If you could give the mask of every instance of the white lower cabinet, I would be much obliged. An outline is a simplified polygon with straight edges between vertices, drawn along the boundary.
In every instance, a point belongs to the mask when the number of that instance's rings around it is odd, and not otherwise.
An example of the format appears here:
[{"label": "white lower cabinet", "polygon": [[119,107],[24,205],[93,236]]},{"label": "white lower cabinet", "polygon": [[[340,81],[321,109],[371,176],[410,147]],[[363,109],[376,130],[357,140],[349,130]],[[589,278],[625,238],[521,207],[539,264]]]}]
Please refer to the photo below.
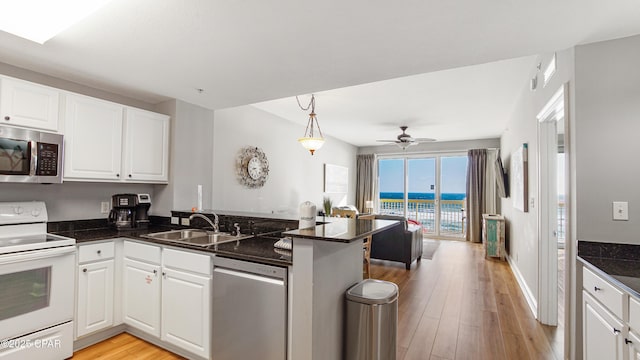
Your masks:
[{"label": "white lower cabinet", "polygon": [[78,255],[77,282],[76,336],[79,337],[114,326],[114,284],[115,280],[114,273],[115,267],[113,249],[113,242],[95,244],[79,246]]},{"label": "white lower cabinet", "polygon": [[632,332],[630,332],[625,340],[627,347],[628,360],[640,360],[640,337]]},{"label": "white lower cabinet", "polygon": [[210,358],[211,288],[211,257],[208,255],[128,241],[124,242],[123,298],[123,319],[126,324],[160,338],[163,341],[177,346],[203,358]]},{"label": "white lower cabinet", "polygon": [[124,323],[158,337],[160,336],[160,313],[161,277],[159,276],[160,266],[130,259],[125,257],[123,264],[124,265],[123,278],[123,317]]},{"label": "white lower cabinet", "polygon": [[623,323],[604,308],[592,297],[585,291],[583,291],[583,334],[584,360],[599,360],[603,359],[618,360],[623,360],[623,351],[625,340],[623,333],[625,330]]},{"label": "white lower cabinet", "polygon": [[200,276],[172,269],[163,269],[162,296],[162,340],[174,344],[208,359],[210,352],[210,311],[211,277]]}]

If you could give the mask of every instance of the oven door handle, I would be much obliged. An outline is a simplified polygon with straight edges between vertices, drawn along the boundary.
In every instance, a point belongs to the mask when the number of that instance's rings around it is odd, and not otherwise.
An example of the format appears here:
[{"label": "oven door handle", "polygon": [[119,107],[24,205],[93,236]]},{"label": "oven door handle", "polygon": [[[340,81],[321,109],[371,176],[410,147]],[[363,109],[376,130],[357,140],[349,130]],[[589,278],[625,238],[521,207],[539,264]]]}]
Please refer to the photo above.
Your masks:
[{"label": "oven door handle", "polygon": [[10,254],[0,255],[0,265],[3,265],[20,262],[36,260],[48,258],[61,256],[75,253],[75,246],[66,246],[57,248],[45,249],[32,251],[28,251]]}]

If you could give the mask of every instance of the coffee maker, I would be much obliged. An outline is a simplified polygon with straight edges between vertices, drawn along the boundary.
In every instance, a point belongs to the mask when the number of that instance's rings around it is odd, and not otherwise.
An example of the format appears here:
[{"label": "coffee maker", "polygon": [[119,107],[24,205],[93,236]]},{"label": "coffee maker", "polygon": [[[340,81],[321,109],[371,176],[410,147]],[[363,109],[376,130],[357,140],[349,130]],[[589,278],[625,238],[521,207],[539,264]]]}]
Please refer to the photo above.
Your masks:
[{"label": "coffee maker", "polygon": [[137,194],[137,200],[135,214],[135,227],[144,229],[148,228],[149,222],[149,216],[148,214],[151,203],[149,194]]},{"label": "coffee maker", "polygon": [[147,194],[116,194],[112,196],[112,208],[109,214],[108,221],[110,225],[118,229],[147,228],[149,223],[148,215],[148,211],[151,205],[150,196]]}]

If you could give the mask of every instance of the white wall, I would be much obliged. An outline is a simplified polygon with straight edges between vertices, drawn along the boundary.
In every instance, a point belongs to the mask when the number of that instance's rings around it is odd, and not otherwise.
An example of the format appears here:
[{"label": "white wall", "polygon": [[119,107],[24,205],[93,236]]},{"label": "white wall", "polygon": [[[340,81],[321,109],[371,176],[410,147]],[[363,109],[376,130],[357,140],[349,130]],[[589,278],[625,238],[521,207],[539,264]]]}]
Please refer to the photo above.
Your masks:
[{"label": "white wall", "polygon": [[202,185],[203,191],[203,209],[210,209],[212,205],[211,201],[213,187],[212,183],[213,163],[213,125],[214,111],[178,100],[170,100],[157,105],[158,111],[171,115],[170,154],[170,176],[168,185],[157,185],[151,213],[155,215],[170,216],[170,210],[190,210],[197,205],[197,185]]},{"label": "white wall", "polygon": [[[537,158],[538,146],[537,121],[536,116],[551,97],[565,82],[573,83],[574,75],[574,60],[573,49],[557,52],[557,71],[545,88],[542,84],[542,73],[538,73],[539,81],[537,91],[530,91],[528,81],[524,82],[521,93],[513,114],[501,139],[501,155],[503,162],[509,173],[511,188],[514,180],[510,167],[511,154],[524,143],[528,143],[529,155],[528,167],[529,181],[529,201],[533,200],[535,206],[529,206],[529,212],[523,212],[513,208],[513,201],[511,197],[501,200],[501,210],[508,223],[508,233],[509,255],[514,274],[518,277],[524,292],[534,304],[538,303],[539,286],[538,271],[538,243],[539,239],[538,228],[538,169]],[[533,77],[537,70],[534,66],[541,61],[543,70],[554,54],[539,55],[537,61],[533,63],[529,77]]]},{"label": "white wall", "polygon": [[107,218],[107,214],[102,214],[100,210],[101,202],[110,202],[112,194],[121,193],[149,193],[153,202],[154,190],[152,185],[144,184],[121,184],[99,183],[68,182],[61,184],[26,184],[0,183],[0,202],[7,201],[44,201],[47,206],[49,221],[54,221]]},{"label": "white wall", "polygon": [[[252,212],[297,214],[300,203],[307,200],[315,203],[318,209],[322,208],[325,163],[349,167],[349,190],[346,196],[333,196],[334,203],[355,204],[355,171],[357,148],[334,138],[326,137],[325,145],[312,156],[296,140],[304,134],[304,127],[292,123],[279,117],[250,106],[239,107],[215,111],[214,136],[213,208],[223,210],[248,211]],[[236,177],[236,160],[238,153],[243,146],[255,146],[264,150],[269,162],[269,177],[264,187],[257,189],[249,189],[240,184]]]},{"label": "white wall", "polygon": [[[640,192],[637,187],[640,182],[640,166],[638,157],[640,146],[640,35],[626,38],[578,46],[575,53],[576,89],[576,175],[577,239],[582,240],[615,243],[640,244],[638,233],[640,222]],[[612,221],[612,201],[627,201],[629,205],[629,221]]]}]

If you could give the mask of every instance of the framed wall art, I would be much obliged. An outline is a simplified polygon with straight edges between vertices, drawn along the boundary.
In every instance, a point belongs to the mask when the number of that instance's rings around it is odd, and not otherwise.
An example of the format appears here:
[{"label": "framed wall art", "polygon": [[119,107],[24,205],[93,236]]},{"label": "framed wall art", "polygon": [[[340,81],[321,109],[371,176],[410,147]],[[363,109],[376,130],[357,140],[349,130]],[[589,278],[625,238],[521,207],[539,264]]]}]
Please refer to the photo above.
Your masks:
[{"label": "framed wall art", "polygon": [[346,194],[348,191],[348,168],[343,166],[329,164],[325,164],[324,193],[337,193]]},{"label": "framed wall art", "polygon": [[512,176],[511,183],[511,194],[513,201],[513,207],[524,212],[528,212],[528,144],[524,142],[516,151],[512,153],[511,160],[511,172]]}]

